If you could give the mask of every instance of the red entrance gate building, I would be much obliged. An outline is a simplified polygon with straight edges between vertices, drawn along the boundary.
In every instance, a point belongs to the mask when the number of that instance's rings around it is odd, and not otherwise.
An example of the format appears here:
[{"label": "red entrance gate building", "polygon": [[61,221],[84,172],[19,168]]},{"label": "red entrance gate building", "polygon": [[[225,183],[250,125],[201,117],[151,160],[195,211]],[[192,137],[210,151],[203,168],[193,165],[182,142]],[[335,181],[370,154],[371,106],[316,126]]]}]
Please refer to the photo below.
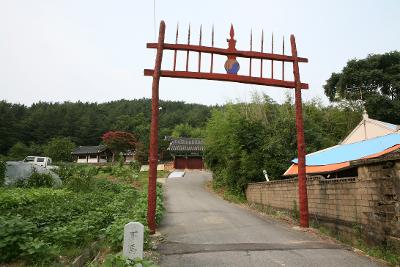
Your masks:
[{"label": "red entrance gate building", "polygon": [[203,157],[204,147],[203,140],[200,138],[184,138],[176,138],[172,139],[170,144],[168,150],[174,159],[174,169],[204,169]]},{"label": "red entrance gate building", "polygon": [[[230,31],[230,39],[227,40],[228,44],[228,48],[218,48],[214,47],[214,29],[212,33],[211,47],[202,45],[202,30],[200,27],[199,45],[190,45],[190,28],[189,26],[187,44],[178,44],[178,30],[177,28],[175,44],[164,43],[165,31],[165,22],[161,21],[159,29],[158,43],[148,43],[147,48],[157,49],[155,64],[154,69],[144,69],[144,76],[153,76],[152,91],[152,115],[150,139],[149,160],[149,175],[147,219],[150,232],[154,234],[156,227],[155,219],[156,197],[156,186],[158,155],[158,123],[159,101],[159,85],[160,77],[201,79],[236,82],[242,83],[295,89],[296,122],[297,136],[298,160],[299,205],[300,207],[300,225],[307,228],[309,224],[308,215],[308,207],[307,192],[305,170],[305,147],[302,108],[301,93],[301,89],[308,89],[308,84],[302,83],[300,79],[299,64],[301,62],[307,63],[309,59],[298,57],[295,38],[292,34],[290,38],[292,55],[284,55],[284,42],[283,45],[282,54],[273,53],[273,41],[271,53],[263,53],[264,41],[264,36],[262,33],[261,46],[261,51],[253,51],[252,34],[250,37],[250,51],[236,50],[236,41],[234,38],[234,30],[232,25]],[[161,66],[164,50],[171,50],[174,54],[172,65],[172,70],[161,70]],[[224,66],[227,73],[214,73],[214,55],[220,55],[228,57]],[[176,70],[177,51],[186,51],[186,68],[182,71]],[[238,57],[249,59],[249,71],[248,75],[239,75],[240,64],[237,60]],[[190,52],[194,52],[198,53],[198,66],[197,71],[189,71],[189,60]],[[202,54],[210,54],[210,68],[206,71],[202,71]],[[293,68],[293,80],[289,80],[285,79],[285,63],[291,63]],[[271,61],[270,76],[266,78],[263,68],[263,61]],[[259,75],[253,75],[252,70],[252,63],[256,60],[260,62],[260,71]],[[274,75],[274,66],[277,62],[281,63],[282,70],[280,79]]]}]

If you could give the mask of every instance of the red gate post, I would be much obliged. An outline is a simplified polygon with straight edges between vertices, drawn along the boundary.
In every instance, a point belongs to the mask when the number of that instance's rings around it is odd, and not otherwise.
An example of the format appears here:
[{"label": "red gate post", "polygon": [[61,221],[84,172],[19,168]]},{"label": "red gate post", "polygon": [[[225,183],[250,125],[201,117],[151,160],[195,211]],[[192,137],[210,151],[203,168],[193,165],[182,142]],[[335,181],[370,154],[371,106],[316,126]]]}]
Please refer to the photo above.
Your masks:
[{"label": "red gate post", "polygon": [[147,218],[148,226],[150,230],[150,234],[154,234],[156,229],[155,215],[156,211],[156,184],[157,174],[158,152],[158,123],[159,101],[159,88],[160,72],[161,68],[164,45],[165,29],[165,25],[164,20],[160,22],[157,50],[154,71],[153,75],[152,90],[152,111],[151,128],[150,137],[149,160],[148,194],[148,201]]},{"label": "red gate post", "polygon": [[293,66],[293,70],[295,82],[295,97],[296,119],[297,140],[298,156],[298,179],[299,195],[300,217],[300,227],[309,227],[308,205],[307,188],[306,180],[305,163],[305,151],[304,130],[302,109],[301,92],[301,86],[296,44],[294,35],[291,35],[290,39],[291,43],[292,55],[294,57]]}]

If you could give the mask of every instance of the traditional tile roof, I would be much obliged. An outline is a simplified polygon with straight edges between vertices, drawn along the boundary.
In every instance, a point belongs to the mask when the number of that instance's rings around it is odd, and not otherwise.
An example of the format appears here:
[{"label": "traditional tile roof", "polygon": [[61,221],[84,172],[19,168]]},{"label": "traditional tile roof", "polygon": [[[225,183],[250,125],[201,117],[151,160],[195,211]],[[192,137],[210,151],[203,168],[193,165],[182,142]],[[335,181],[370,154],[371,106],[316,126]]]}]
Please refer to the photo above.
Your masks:
[{"label": "traditional tile roof", "polygon": [[100,145],[96,146],[80,146],[70,153],[74,155],[91,154],[97,154],[102,152],[108,149],[107,148],[107,147],[103,145]]},{"label": "traditional tile roof", "polygon": [[182,138],[177,138],[172,140],[168,148],[169,151],[174,152],[203,152],[204,148],[203,139],[199,138],[186,138],[180,137]]}]

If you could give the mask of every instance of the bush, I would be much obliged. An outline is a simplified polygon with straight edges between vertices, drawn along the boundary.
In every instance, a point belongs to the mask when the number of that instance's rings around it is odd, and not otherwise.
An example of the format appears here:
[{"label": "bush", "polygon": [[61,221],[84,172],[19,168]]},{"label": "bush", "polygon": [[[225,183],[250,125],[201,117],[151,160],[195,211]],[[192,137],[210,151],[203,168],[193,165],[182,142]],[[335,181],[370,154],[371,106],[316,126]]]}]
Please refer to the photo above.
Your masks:
[{"label": "bush", "polygon": [[100,169],[102,173],[106,173],[111,175],[126,183],[132,183],[133,181],[138,179],[139,175],[140,164],[136,162],[131,162],[128,166],[117,164],[111,165],[107,165],[100,168]]},{"label": "bush", "polygon": [[26,182],[27,187],[52,187],[54,184],[55,183],[53,178],[50,174],[42,173],[38,173],[37,171],[33,171],[33,172]]},{"label": "bush", "polygon": [[58,174],[60,178],[64,180],[68,180],[68,178],[72,176],[75,172],[75,168],[71,165],[65,164],[59,164],[57,169],[54,169],[53,171]]},{"label": "bush", "polygon": [[82,170],[83,171],[78,172],[66,179],[65,184],[67,188],[73,191],[77,192],[81,191],[84,192],[88,192],[94,189],[94,179],[93,175],[90,174],[90,171],[86,171]]},{"label": "bush", "polygon": [[124,217],[123,218],[119,218],[106,228],[105,233],[107,240],[107,242],[112,250],[113,251],[118,251],[122,249],[123,240],[124,232],[124,228],[125,224],[129,223],[131,219]]},{"label": "bush", "polygon": [[129,166],[132,171],[139,172],[141,167],[141,164],[137,161],[136,160],[131,162],[130,161]]},{"label": "bush", "polygon": [[71,164],[61,164],[55,171],[63,180],[65,187],[77,192],[81,191],[86,192],[90,191],[94,189],[94,176],[98,174],[99,171],[97,167],[81,164],[83,165]]},{"label": "bush", "polygon": [[103,166],[99,169],[103,172],[106,173],[111,173],[112,171],[112,165],[110,164],[108,164]]}]

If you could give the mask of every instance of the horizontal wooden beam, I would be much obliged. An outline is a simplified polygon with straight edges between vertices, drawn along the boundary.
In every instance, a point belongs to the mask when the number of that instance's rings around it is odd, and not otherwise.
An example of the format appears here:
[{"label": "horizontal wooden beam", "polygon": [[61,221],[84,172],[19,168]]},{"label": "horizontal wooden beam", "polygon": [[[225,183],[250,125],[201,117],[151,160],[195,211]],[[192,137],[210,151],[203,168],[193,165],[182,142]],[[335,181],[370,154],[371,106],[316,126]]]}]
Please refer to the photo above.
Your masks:
[{"label": "horizontal wooden beam", "polygon": [[[227,49],[195,45],[181,44],[173,44],[166,43],[162,46],[166,50],[191,51],[195,52],[210,53],[222,55],[234,55],[239,57],[248,58],[262,59],[271,60],[291,62],[295,61],[295,58],[291,56],[285,55],[276,54],[259,52],[253,51],[243,51],[239,50],[231,51]],[[147,48],[157,49],[157,43],[147,43]],[[308,59],[307,58],[297,57],[297,61],[307,63]]]},{"label": "horizontal wooden beam", "polygon": [[[160,77],[178,78],[199,79],[211,80],[224,81],[236,82],[240,83],[253,84],[268,86],[280,87],[287,88],[295,88],[295,81],[286,81],[267,78],[254,77],[250,76],[237,75],[233,74],[213,73],[196,72],[184,71],[177,71],[161,70]],[[144,69],[144,76],[153,76],[154,70],[150,69]],[[301,89],[307,89],[309,88],[308,84],[301,83]]]}]

